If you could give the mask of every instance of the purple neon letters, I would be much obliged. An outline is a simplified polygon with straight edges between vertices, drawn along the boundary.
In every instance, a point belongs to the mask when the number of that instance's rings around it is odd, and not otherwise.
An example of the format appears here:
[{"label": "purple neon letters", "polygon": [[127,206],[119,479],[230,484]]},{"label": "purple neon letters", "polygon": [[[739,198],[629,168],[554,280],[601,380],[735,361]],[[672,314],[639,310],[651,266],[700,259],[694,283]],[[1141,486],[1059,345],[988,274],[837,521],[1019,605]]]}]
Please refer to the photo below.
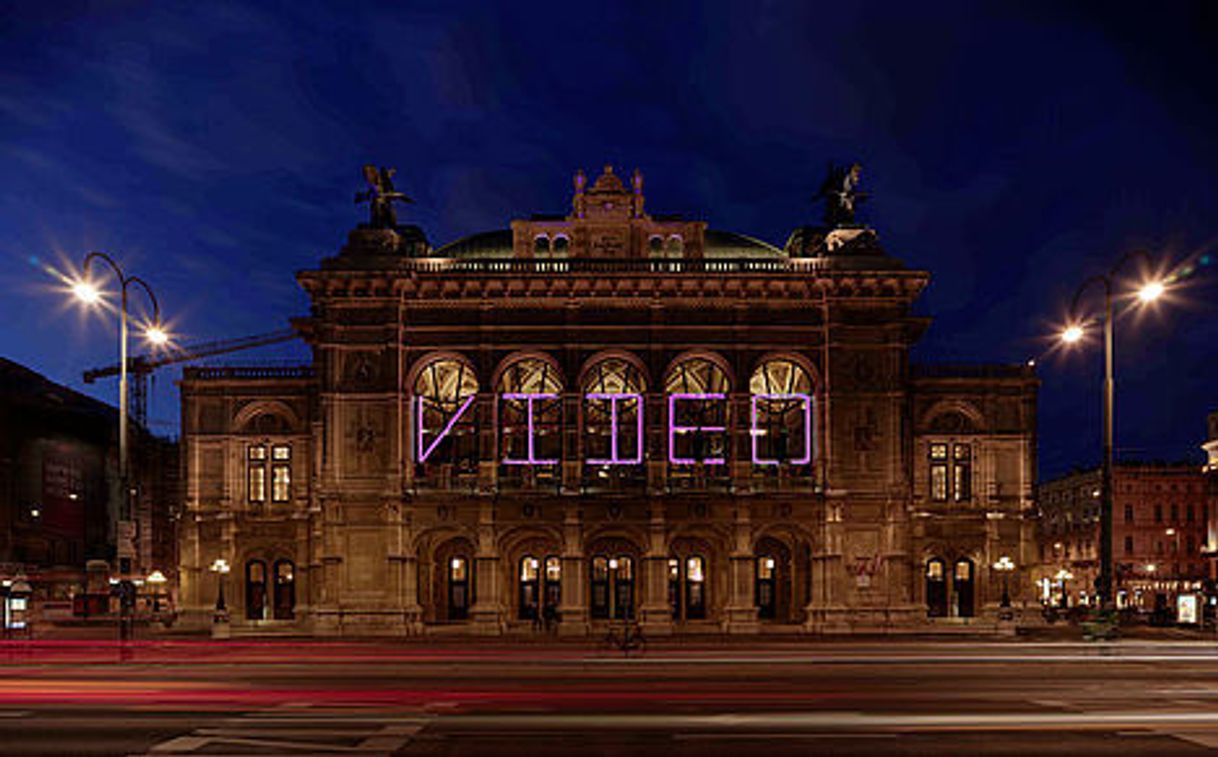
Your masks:
[{"label": "purple neon letters", "polygon": [[[803,393],[765,393],[751,395],[750,415],[751,459],[757,465],[802,465],[810,463],[814,454],[812,429],[813,411],[813,397]],[[591,393],[584,396],[588,400],[609,401],[610,427],[610,457],[586,460],[590,465],[637,465],[643,462],[644,410],[643,395],[635,393]],[[785,461],[761,457],[758,440],[764,432],[758,428],[759,404],[761,400],[798,400],[803,408],[803,454],[799,457]],[[668,395],[668,455],[670,463],[681,465],[699,462],[710,465],[726,464],[726,458],[719,456],[699,460],[677,456],[677,434],[692,432],[727,432],[726,426],[683,425],[676,422],[678,403],[693,402],[727,401],[725,393],[675,393]],[[557,399],[558,395],[550,393],[506,393],[501,396],[508,400],[524,401],[527,432],[527,454],[524,459],[504,458],[502,463],[513,465],[550,465],[558,463],[557,459],[538,459],[535,454],[535,432],[534,405],[536,401]],[[458,410],[446,421],[442,430],[430,441],[425,439],[424,416],[424,398],[420,396],[415,404],[416,420],[416,458],[421,464],[426,461],[473,403],[475,395],[464,398]],[[635,424],[636,454],[631,458],[622,458],[619,453],[619,403],[624,400],[636,401]]]}]

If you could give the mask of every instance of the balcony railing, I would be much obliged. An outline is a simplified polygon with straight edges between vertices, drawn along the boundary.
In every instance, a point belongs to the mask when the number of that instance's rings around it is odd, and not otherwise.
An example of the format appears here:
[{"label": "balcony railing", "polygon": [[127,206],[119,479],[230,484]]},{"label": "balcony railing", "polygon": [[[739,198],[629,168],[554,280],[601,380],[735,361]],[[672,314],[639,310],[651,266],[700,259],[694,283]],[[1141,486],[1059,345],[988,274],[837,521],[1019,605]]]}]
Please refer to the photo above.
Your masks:
[{"label": "balcony railing", "polygon": [[821,258],[755,258],[653,259],[649,258],[631,259],[577,258],[567,259],[513,259],[418,258],[402,261],[405,268],[426,273],[522,274],[612,273],[670,274],[687,273],[750,273],[765,274],[805,272],[829,267],[829,260]]}]

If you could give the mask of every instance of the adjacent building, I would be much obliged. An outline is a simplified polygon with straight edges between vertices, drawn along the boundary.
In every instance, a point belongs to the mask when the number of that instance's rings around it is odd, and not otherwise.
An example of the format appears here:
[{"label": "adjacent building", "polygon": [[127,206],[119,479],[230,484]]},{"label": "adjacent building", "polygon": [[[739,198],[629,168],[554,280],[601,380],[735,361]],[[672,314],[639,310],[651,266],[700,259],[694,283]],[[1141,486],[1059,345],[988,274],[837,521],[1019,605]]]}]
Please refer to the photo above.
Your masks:
[{"label": "adjacent building", "polygon": [[291,322],[314,351],[312,364],[293,368],[187,368],[181,383],[185,509],[180,532],[180,607],[188,624],[207,624],[222,580],[235,625],[278,624],[318,634],[527,633],[541,616],[567,635],[593,634],[614,620],[635,620],[650,634],[923,631],[969,624],[996,628],[1004,575],[990,567],[1005,556],[1015,605],[1035,604],[1031,574],[1037,559],[1033,499],[1037,380],[1030,366],[923,366],[911,364],[910,351],[931,323],[915,306],[931,275],[886,253],[874,232],[838,209],[824,226],[798,226],[783,247],[696,221],[646,212],[641,173],[623,182],[609,165],[593,183],[577,173],[569,213],[528,217],[433,248],[420,228],[396,224],[388,200],[373,193],[373,221],[351,231],[342,250],[296,277],[311,299],[310,313]]},{"label": "adjacent building", "polygon": [[[1113,544],[1115,589],[1118,608],[1135,608],[1145,611],[1174,611],[1176,594],[1200,592],[1210,572],[1204,556],[1215,500],[1202,471],[1194,463],[1119,463],[1113,467]],[[1094,604],[1100,551],[1100,470],[1079,471],[1040,485],[1040,582],[1042,602],[1059,607]]]}]

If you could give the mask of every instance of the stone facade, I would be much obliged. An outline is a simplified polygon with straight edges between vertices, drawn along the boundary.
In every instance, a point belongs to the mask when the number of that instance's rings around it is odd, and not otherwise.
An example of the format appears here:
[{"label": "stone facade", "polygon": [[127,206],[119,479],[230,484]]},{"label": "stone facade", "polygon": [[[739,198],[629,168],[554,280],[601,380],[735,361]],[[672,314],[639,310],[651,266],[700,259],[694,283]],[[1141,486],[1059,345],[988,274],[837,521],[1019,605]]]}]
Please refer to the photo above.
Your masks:
[{"label": "stone facade", "polygon": [[930,323],[912,308],[930,276],[883,253],[870,229],[802,231],[861,243],[777,248],[748,237],[645,213],[640,174],[626,186],[608,169],[590,186],[577,174],[571,214],[514,221],[510,230],[473,235],[433,250],[417,227],[356,228],[339,254],[297,277],[312,300],[311,314],[293,322],[314,351],[313,365],[297,370],[188,369],[182,383],[186,508],[181,537],[181,600],[187,621],[206,622],[220,578],[206,569],[219,557],[234,567],[228,581],[234,624],[285,623],[319,634],[501,633],[531,630],[542,618],[566,636],[593,633],[612,617],[635,618],[648,633],[922,631],[962,625],[995,626],[1002,578],[989,567],[1003,555],[1018,566],[1009,581],[1016,605],[1030,599],[1036,378],[1027,366],[911,367],[908,352]]}]

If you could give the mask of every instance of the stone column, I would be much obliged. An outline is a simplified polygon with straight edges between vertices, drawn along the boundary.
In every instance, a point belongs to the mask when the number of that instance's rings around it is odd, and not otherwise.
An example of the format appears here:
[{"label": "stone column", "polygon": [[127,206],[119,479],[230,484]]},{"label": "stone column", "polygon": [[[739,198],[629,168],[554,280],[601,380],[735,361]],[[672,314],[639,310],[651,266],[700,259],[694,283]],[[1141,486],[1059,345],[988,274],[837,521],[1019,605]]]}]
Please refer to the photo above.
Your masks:
[{"label": "stone column", "polygon": [[755,599],[755,557],[752,546],[751,505],[747,500],[737,500],[732,538],[732,548],[729,557],[729,572],[728,602],[725,608],[725,630],[732,634],[747,634],[759,632],[760,627]]},{"label": "stone column", "polygon": [[481,635],[497,635],[503,633],[506,623],[506,612],[501,561],[496,542],[494,506],[489,500],[479,504],[480,509],[474,574],[476,599],[471,612],[474,632]]},{"label": "stone column", "polygon": [[647,492],[651,497],[666,494],[669,453],[667,435],[667,407],[664,393],[653,392],[645,394],[645,433]]},{"label": "stone column", "polygon": [[581,419],[581,395],[577,393],[564,393],[561,400],[562,406],[562,416],[561,432],[562,436],[560,472],[561,480],[561,492],[565,495],[575,495],[580,492],[583,467],[582,439],[580,433],[583,426]]},{"label": "stone column", "polygon": [[561,620],[558,626],[558,633],[562,636],[585,636],[589,629],[587,562],[583,549],[582,526],[579,505],[568,502],[565,506],[563,530],[560,616]]},{"label": "stone column", "polygon": [[474,403],[477,410],[476,418],[479,442],[478,491],[485,494],[494,493],[498,487],[497,479],[500,461],[497,434],[497,423],[495,423],[496,399],[492,392],[480,393]]},{"label": "stone column", "polygon": [[844,601],[844,582],[847,577],[843,562],[844,523],[843,518],[844,502],[831,494],[824,501],[824,511],[822,515],[822,531],[819,549],[814,549],[812,564],[812,584],[811,601],[806,608],[805,630],[813,633],[840,632],[850,630],[846,618],[848,611]]},{"label": "stone column", "polygon": [[642,576],[642,600],[640,608],[641,623],[646,634],[660,636],[671,635],[673,631],[672,609],[668,600],[668,562],[667,533],[663,500],[653,499],[651,503],[648,539],[643,557]]}]

